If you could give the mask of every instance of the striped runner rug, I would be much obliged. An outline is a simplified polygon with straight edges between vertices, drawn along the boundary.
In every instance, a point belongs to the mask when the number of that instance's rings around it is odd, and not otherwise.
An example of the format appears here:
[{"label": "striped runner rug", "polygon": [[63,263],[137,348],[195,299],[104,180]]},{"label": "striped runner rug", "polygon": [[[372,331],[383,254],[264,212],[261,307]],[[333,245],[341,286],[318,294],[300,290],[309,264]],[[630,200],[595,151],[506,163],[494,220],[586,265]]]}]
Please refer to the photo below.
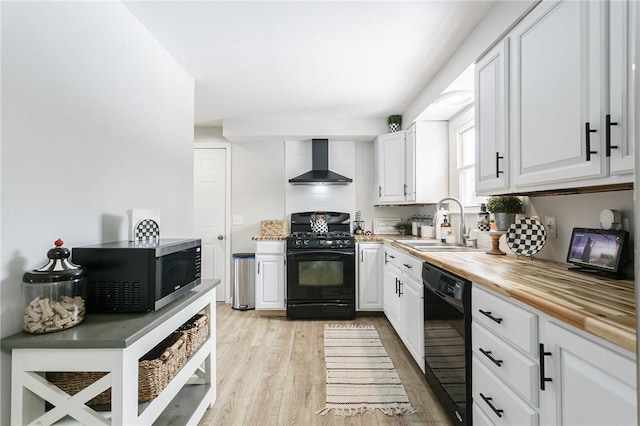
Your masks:
[{"label": "striped runner rug", "polygon": [[325,415],[333,411],[335,415],[352,416],[364,413],[373,413],[378,410],[387,415],[392,415],[415,412],[397,373],[373,325],[324,325],[324,344],[326,368],[326,406],[315,414]]}]

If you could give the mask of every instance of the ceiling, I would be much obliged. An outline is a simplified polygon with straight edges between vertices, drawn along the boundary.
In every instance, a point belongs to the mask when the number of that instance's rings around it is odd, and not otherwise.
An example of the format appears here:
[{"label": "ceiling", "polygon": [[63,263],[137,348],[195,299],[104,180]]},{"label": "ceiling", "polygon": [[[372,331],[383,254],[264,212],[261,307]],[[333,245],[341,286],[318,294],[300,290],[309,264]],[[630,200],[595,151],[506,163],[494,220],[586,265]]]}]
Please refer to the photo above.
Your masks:
[{"label": "ceiling", "polygon": [[[463,1],[227,1],[123,1],[126,7],[170,53],[195,80],[195,126],[220,126],[225,119],[262,119],[272,117],[311,117],[382,118],[403,112],[424,88],[490,8],[494,1]],[[428,111],[419,118],[429,119]]]}]

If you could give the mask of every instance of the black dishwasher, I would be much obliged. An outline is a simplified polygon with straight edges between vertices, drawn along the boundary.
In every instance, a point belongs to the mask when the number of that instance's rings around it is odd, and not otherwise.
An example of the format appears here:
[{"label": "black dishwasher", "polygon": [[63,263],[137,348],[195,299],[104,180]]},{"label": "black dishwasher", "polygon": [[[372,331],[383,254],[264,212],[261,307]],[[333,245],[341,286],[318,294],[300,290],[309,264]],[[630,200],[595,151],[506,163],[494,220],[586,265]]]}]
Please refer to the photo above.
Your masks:
[{"label": "black dishwasher", "polygon": [[422,275],[424,287],[424,330],[425,352],[425,377],[447,414],[455,424],[472,425],[471,400],[471,282],[425,262],[423,266]]}]

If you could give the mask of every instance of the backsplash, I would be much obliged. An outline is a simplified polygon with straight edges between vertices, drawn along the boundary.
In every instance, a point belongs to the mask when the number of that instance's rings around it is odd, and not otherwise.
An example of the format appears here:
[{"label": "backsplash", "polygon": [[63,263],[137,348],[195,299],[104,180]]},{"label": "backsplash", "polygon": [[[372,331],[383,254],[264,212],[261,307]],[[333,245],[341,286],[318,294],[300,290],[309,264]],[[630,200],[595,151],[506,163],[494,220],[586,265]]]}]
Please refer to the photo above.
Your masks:
[{"label": "backsplash", "polygon": [[[634,236],[633,190],[601,193],[538,197],[529,197],[526,209],[528,215],[538,216],[541,220],[546,216],[557,216],[557,239],[548,239],[543,250],[536,257],[565,262],[573,227],[600,228],[599,217],[602,209],[610,209],[620,211],[624,229],[630,232],[630,247],[633,248]],[[630,262],[627,272],[632,275],[633,249],[629,252]]]}]

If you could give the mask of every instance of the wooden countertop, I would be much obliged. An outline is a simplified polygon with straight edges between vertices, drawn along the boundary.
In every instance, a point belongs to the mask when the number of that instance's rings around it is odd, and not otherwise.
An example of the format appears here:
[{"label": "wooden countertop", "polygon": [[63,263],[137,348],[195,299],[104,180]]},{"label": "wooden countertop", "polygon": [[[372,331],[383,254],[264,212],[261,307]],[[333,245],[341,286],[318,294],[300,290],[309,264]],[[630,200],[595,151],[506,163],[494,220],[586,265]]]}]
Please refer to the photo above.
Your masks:
[{"label": "wooden countertop", "polygon": [[478,285],[519,301],[562,321],[635,353],[636,349],[636,335],[635,282],[627,280],[615,280],[602,278],[592,275],[568,270],[568,264],[538,259],[533,260],[524,257],[518,258],[510,253],[505,256],[487,255],[484,251],[462,252],[420,252],[400,243],[394,242],[394,238],[389,238],[386,242],[391,242],[392,246],[402,249],[412,255],[469,280]]}]

